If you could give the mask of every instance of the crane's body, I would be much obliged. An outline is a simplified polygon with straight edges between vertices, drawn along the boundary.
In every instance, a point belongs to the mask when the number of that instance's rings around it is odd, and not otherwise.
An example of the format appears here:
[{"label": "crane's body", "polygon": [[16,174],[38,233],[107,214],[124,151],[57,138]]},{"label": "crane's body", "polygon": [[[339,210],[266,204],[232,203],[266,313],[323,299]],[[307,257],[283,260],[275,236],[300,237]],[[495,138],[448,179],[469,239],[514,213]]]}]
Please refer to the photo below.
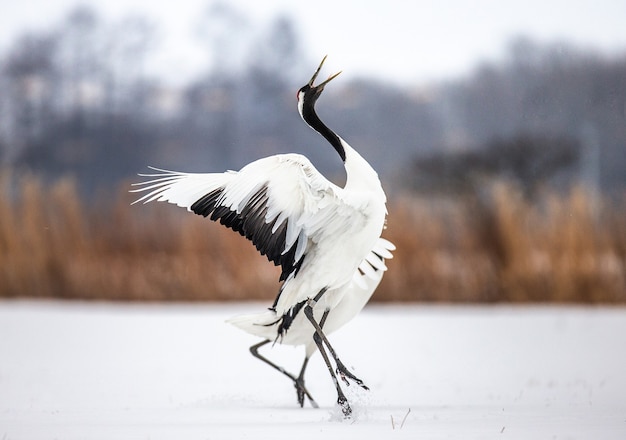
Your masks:
[{"label": "crane's body", "polygon": [[[363,307],[351,305],[353,300],[344,297],[354,292],[352,284],[359,267],[376,246],[385,224],[386,212],[386,198],[377,174],[367,161],[322,122],[316,114],[314,106],[324,87],[336,74],[317,86],[313,84],[323,64],[323,60],[311,80],[298,91],[298,109],[304,121],[329,141],[342,159],[346,170],[346,185],[342,188],[332,183],[319,173],[307,158],[298,154],[281,154],[254,161],[237,172],[211,173],[185,173],[155,169],[159,173],[144,175],[153,179],[138,184],[138,191],[148,192],[136,202],[167,201],[223,224],[251,240],[259,251],[282,269],[280,279],[283,283],[269,312],[274,315],[274,339],[290,338],[290,328],[296,319],[298,332],[316,336],[311,338],[322,353],[333,377],[334,373],[324,350],[324,344],[333,357],[342,379],[347,377],[363,386],[340,362],[321,328],[337,307],[341,304],[355,314]],[[336,380],[338,400],[347,416],[351,410]],[[323,318],[315,318],[316,310],[322,310]],[[342,318],[336,322],[345,323]]]},{"label": "crane's body", "polygon": [[[326,311],[330,311],[323,327],[326,335],[333,333],[357,316],[369,300],[382,279],[384,273],[387,269],[384,260],[392,258],[391,251],[395,250],[395,245],[380,237],[373,248],[362,261],[349,283],[338,295],[341,299],[330,308],[322,302],[317,302],[314,309],[314,317],[319,322]],[[297,346],[304,345],[306,357],[310,357],[317,349],[312,337],[315,331],[303,314],[299,313],[295,316],[288,331],[277,339],[279,322],[279,315],[272,308],[259,313],[236,316],[226,321],[253,335],[272,341],[287,345]],[[335,293],[330,290],[324,295]]]}]

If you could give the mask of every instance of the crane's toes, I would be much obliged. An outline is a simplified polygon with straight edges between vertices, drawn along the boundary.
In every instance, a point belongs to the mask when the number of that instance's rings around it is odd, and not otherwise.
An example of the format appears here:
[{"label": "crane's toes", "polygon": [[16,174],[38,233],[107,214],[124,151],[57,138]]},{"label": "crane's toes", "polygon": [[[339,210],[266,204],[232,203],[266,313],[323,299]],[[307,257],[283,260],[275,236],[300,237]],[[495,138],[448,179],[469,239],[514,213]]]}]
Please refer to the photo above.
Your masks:
[{"label": "crane's toes", "polygon": [[344,418],[348,419],[351,417],[352,413],[352,409],[349,404],[345,396],[340,396],[337,402],[340,407],[342,412],[344,416]]},{"label": "crane's toes", "polygon": [[349,379],[364,389],[369,391],[369,388],[365,385],[363,381],[350,372],[341,362],[337,366],[336,372],[347,386],[351,385],[350,384]]},{"label": "crane's toes", "polygon": [[297,398],[300,408],[304,406],[305,397],[308,398],[313,408],[320,408],[316,402],[306,388],[303,380],[299,379],[293,382],[297,392]]},{"label": "crane's toes", "polygon": [[350,386],[350,383],[347,378],[345,373],[338,368],[337,367],[336,372],[340,378],[346,385],[346,386]]},{"label": "crane's toes", "polygon": [[297,397],[298,403],[301,408],[304,406],[304,398],[305,396],[303,391],[299,389],[297,389]]}]

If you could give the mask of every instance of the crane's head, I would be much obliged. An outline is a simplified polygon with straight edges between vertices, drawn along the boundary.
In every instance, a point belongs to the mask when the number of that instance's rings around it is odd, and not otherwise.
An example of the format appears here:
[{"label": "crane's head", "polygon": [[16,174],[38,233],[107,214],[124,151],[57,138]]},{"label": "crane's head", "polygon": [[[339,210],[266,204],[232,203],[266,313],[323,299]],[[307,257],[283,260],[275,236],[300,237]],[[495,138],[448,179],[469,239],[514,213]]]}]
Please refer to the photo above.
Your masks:
[{"label": "crane's head", "polygon": [[314,83],[326,59],[326,55],[324,57],[308,83],[299,89],[297,93],[297,97],[301,114],[303,105],[306,103],[313,106],[323,90],[326,84],[339,75],[341,71],[330,76],[324,81],[316,86]]},{"label": "crane's head", "polygon": [[325,138],[336,150],[344,162],[346,161],[345,149],[340,138],[321,121],[317,115],[314,107],[317,100],[326,85],[333,79],[338,76],[341,72],[331,75],[328,79],[317,85],[313,85],[326,59],[326,55],[316,70],[308,83],[299,89],[297,93],[298,105],[298,109],[301,117],[309,126]]}]

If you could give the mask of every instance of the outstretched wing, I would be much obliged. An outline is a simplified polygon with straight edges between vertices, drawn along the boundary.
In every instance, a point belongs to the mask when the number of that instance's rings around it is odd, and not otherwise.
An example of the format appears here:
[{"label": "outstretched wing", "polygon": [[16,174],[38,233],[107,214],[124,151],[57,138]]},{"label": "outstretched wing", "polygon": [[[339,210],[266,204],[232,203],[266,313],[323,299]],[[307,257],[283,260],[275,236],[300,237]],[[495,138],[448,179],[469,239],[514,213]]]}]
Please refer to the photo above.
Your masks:
[{"label": "outstretched wing", "polygon": [[342,190],[322,176],[306,157],[294,153],[268,157],[251,163],[237,172],[233,171],[222,173],[183,173],[152,168],[159,173],[140,175],[151,179],[134,185],[132,192],[147,192],[135,202],[166,201],[186,208],[190,211],[219,222],[251,240],[258,250],[276,265],[280,265],[282,270],[280,281],[284,280],[301,266],[309,246],[309,239],[334,216]]}]

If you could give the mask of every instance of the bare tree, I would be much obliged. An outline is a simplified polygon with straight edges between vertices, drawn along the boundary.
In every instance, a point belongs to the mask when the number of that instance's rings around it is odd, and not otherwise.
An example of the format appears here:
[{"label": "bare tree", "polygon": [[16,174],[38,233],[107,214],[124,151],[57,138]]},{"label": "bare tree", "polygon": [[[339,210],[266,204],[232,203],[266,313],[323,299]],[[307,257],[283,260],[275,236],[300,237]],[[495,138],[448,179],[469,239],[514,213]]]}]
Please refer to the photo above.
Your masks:
[{"label": "bare tree", "polygon": [[0,96],[0,106],[3,116],[2,132],[5,149],[4,155],[7,162],[13,162],[18,154],[29,144],[40,138],[54,120],[54,90],[58,83],[59,74],[54,56],[58,43],[58,38],[55,33],[37,35],[27,34],[20,38],[11,49],[2,64],[2,92]]}]

